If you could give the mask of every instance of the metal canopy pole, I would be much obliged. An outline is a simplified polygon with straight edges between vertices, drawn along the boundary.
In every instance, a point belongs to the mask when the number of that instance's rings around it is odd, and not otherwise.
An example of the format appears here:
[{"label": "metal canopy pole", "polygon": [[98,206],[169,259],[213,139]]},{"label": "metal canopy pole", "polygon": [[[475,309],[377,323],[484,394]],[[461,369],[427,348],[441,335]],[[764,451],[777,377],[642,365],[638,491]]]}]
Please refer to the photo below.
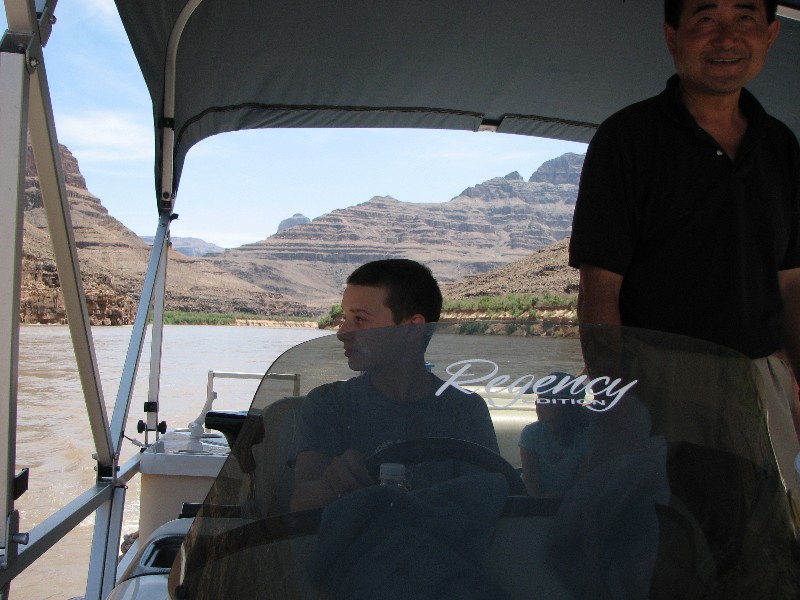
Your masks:
[{"label": "metal canopy pole", "polygon": [[[10,516],[14,513],[16,444],[20,274],[22,247],[24,175],[26,151],[25,134],[27,115],[28,80],[25,55],[6,51],[4,38],[4,45],[0,55],[0,138],[3,147],[0,153],[0,279],[3,283],[0,287],[0,497],[3,509],[0,515],[0,546],[4,549],[1,560],[4,567],[13,562],[16,552],[16,543],[12,537],[18,533],[7,527]],[[8,591],[0,589],[3,598]]]},{"label": "metal canopy pole", "polygon": [[165,250],[171,216],[163,213],[159,218],[159,222],[152,248],[128,348],[111,422],[112,438],[118,453],[124,438],[125,426],[131,401],[146,331],[149,311],[152,305],[158,279],[160,275],[162,254]]},{"label": "metal canopy pole", "polygon": [[111,466],[115,462],[99,371],[96,358],[85,296],[74,238],[69,205],[60,158],[44,61],[41,55],[41,47],[36,47],[37,56],[32,56],[30,61],[38,60],[31,82],[31,91],[29,101],[29,135],[40,183],[42,197],[52,241],[66,312],[96,451],[98,463],[103,466]]},{"label": "metal canopy pole", "polygon": [[158,442],[159,434],[165,432],[166,424],[162,427],[159,423],[159,414],[160,380],[162,356],[163,323],[165,303],[169,240],[169,235],[165,235],[154,294],[152,317],[151,338],[150,369],[148,401],[145,407],[146,421],[144,425],[145,443],[147,444],[149,440],[148,436],[150,431],[154,431],[156,440]]}]

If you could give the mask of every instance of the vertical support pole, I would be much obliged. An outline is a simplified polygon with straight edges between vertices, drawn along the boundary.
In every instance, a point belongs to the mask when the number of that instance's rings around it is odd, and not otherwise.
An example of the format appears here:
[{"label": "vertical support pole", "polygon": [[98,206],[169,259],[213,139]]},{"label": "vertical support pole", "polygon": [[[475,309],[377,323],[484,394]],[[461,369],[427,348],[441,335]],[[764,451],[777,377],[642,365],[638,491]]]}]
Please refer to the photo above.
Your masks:
[{"label": "vertical support pole", "polygon": [[0,543],[5,551],[4,560],[10,557],[9,539],[18,532],[8,530],[7,519],[14,510],[14,493],[16,436],[20,301],[24,185],[29,84],[25,55],[3,51],[0,55],[0,137],[4,144],[0,152],[0,283],[0,376],[0,500],[3,504],[0,519]]},{"label": "vertical support pole", "polygon": [[157,280],[169,230],[170,220],[170,215],[165,213],[159,216],[159,223],[152,248],[128,348],[112,417],[111,422],[111,433],[116,453],[119,453],[124,436],[125,427],[130,405],[140,358],[145,336],[149,312],[153,302]]},{"label": "vertical support pole", "polygon": [[150,431],[155,431],[156,441],[159,437],[159,408],[160,376],[162,355],[163,323],[165,302],[169,239],[169,235],[165,235],[154,293],[153,305],[151,335],[150,374],[148,396],[148,406],[146,411],[147,425],[145,433],[145,442]]},{"label": "vertical support pole", "polygon": [[123,518],[126,488],[123,484],[114,487],[111,499],[100,506],[95,513],[95,521],[85,597],[86,600],[101,600],[108,597],[116,583],[116,570],[121,537],[121,525]]}]

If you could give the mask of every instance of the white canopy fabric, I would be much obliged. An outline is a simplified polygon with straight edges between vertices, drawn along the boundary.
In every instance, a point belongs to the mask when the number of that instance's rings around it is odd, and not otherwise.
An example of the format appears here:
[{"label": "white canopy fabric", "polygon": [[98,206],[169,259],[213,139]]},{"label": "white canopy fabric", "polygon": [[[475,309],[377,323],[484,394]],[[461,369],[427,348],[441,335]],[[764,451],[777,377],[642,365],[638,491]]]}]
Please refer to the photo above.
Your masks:
[{"label": "white canopy fabric", "polygon": [[[590,140],[597,125],[622,106],[658,93],[673,70],[662,31],[662,0],[353,0],[253,1],[231,0],[115,0],[153,100],[156,131],[156,188],[169,188],[169,173],[162,176],[163,125],[174,125],[172,192],[176,191],[186,153],[198,141],[221,132],[266,127],[401,127],[476,130],[483,124],[500,132],[581,141]],[[800,22],[780,16],[782,29],[764,71],[750,87],[768,110],[800,135]],[[175,49],[174,111],[164,106],[171,34]],[[187,17],[181,34],[175,28],[183,13]],[[797,15],[800,2],[784,2]]]}]

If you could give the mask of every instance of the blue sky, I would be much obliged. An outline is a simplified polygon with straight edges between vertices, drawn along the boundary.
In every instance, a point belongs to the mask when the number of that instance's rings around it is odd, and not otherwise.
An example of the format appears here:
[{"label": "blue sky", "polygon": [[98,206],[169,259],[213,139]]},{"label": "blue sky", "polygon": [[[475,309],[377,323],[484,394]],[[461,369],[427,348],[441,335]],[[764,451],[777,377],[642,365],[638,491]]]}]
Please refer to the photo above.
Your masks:
[{"label": "blue sky", "polygon": [[[389,195],[408,202],[445,202],[470,186],[517,170],[526,180],[543,162],[567,152],[585,152],[586,145],[538,138],[483,133],[398,130],[275,130],[224,134],[199,143],[188,154],[176,203],[179,218],[172,226],[173,236],[200,238],[227,248],[261,240],[274,233],[282,220],[298,212],[312,219],[331,211],[367,201],[375,195]],[[153,235],[157,221],[153,181],[153,142],[150,99],[111,0],[63,0],[56,7],[57,22],[44,53],[58,138],[76,156],[88,188],[116,218],[139,235]],[[7,27],[4,10],[0,16],[0,30]]]}]

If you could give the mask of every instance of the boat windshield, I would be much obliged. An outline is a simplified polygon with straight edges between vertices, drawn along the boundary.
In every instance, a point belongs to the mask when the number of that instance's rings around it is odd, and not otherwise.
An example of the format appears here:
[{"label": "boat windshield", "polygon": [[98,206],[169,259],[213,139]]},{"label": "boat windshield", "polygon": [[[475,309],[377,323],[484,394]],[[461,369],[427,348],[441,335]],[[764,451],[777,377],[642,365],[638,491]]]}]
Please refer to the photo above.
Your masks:
[{"label": "boat windshield", "polygon": [[[591,326],[572,337],[540,337],[532,322],[462,322],[369,329],[344,336],[325,336],[296,346],[277,359],[261,383],[228,458],[198,514],[170,571],[170,598],[755,598],[795,598],[800,593],[796,511],[779,456],[784,442],[768,422],[762,378],[756,363],[730,350],[688,338],[637,329]],[[344,459],[357,480],[350,488],[338,468]]]}]

